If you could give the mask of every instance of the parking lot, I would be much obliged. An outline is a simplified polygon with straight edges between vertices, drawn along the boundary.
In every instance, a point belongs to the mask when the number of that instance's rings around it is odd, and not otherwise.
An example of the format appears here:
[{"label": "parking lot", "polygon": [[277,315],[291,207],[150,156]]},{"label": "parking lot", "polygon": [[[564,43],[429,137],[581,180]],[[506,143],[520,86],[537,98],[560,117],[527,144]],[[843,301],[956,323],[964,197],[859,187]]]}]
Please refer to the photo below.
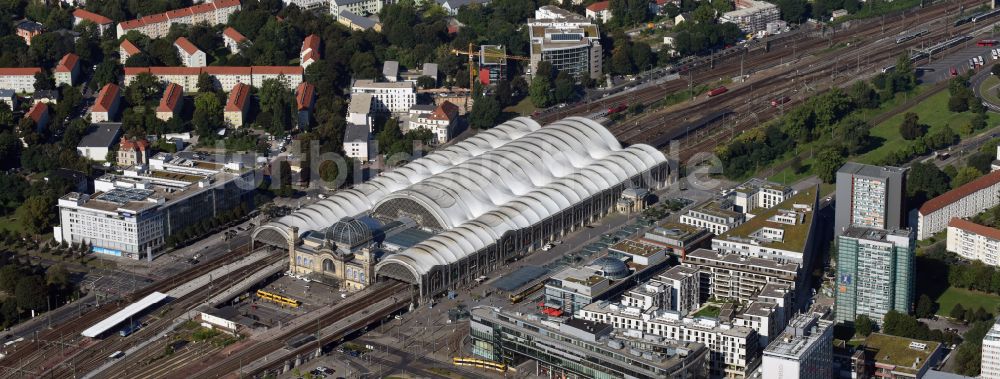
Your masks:
[{"label": "parking lot", "polygon": [[979,40],[974,38],[964,43],[961,49],[945,56],[934,56],[930,63],[920,64],[917,66],[928,69],[918,71],[918,79],[923,83],[935,83],[946,80],[951,78],[950,72],[951,68],[955,68],[958,73],[962,74],[970,70],[970,65],[969,60],[975,57],[982,56],[984,63],[978,70],[989,70],[992,65],[997,62],[992,58],[990,51],[995,48],[1000,48],[1000,46],[990,47],[981,47],[976,45]]}]

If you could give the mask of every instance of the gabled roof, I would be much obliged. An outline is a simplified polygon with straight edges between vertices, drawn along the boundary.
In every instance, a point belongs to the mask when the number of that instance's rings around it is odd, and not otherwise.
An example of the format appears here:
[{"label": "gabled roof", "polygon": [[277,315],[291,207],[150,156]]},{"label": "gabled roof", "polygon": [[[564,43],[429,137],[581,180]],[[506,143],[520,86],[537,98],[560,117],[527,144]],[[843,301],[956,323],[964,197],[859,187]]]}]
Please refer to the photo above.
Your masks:
[{"label": "gabled roof", "polygon": [[119,96],[120,89],[116,84],[108,83],[100,91],[95,101],[92,112],[109,112],[114,102]]},{"label": "gabled roof", "polygon": [[19,75],[34,75],[41,72],[41,68],[36,67],[24,68],[17,67],[15,68],[0,68],[0,76]]},{"label": "gabled roof", "polygon": [[245,108],[249,96],[250,86],[242,83],[237,83],[230,93],[225,108],[225,112],[242,112]]},{"label": "gabled roof", "polygon": [[128,54],[131,55],[139,54],[141,52],[132,42],[127,39],[123,39],[123,40],[120,45],[120,48]]},{"label": "gabled roof", "polygon": [[64,55],[54,69],[55,72],[70,72],[78,65],[79,58],[76,54],[72,53],[68,53]]},{"label": "gabled roof", "polygon": [[32,119],[36,124],[40,122],[42,118],[42,116],[48,113],[48,107],[47,103],[41,102],[36,102],[25,116],[26,117]]},{"label": "gabled roof", "polygon": [[148,150],[150,145],[148,141],[142,138],[138,139],[129,139],[123,136],[120,141],[120,146],[119,150],[124,151],[131,151],[133,150],[144,151]]},{"label": "gabled roof", "polygon": [[609,7],[609,1],[602,1],[591,4],[585,8],[588,10],[594,12],[599,12],[607,10]]},{"label": "gabled roof", "polygon": [[945,207],[950,204],[966,197],[974,193],[994,185],[1000,182],[1000,171],[994,171],[992,172],[950,191],[936,197],[924,203],[919,209],[920,215],[927,215]]},{"label": "gabled roof", "polygon": [[309,83],[305,82],[301,82],[296,90],[296,101],[298,110],[304,110],[312,108],[313,103],[315,96],[315,86]]},{"label": "gabled roof", "polygon": [[247,40],[245,36],[235,29],[231,27],[226,27],[223,32],[223,35],[231,39],[237,43],[241,43]]},{"label": "gabled roof", "polygon": [[318,53],[320,46],[320,40],[319,36],[315,34],[311,34],[304,39],[302,45],[300,52],[306,52],[310,50]]},{"label": "gabled roof", "polygon": [[200,51],[197,47],[186,38],[184,37],[180,37],[175,41],[174,45],[187,54],[191,55],[195,54]]},{"label": "gabled roof", "polygon": [[183,91],[180,85],[173,83],[171,83],[166,86],[163,95],[157,108],[157,112],[174,112],[177,107],[181,102]]},{"label": "gabled roof", "polygon": [[111,24],[113,21],[109,18],[86,10],[81,8],[74,10],[73,17],[83,20],[89,21],[99,25],[104,25]]},{"label": "gabled roof", "polygon": [[451,121],[457,116],[459,109],[456,105],[448,101],[444,101],[444,102],[434,109],[434,111],[429,114],[427,118],[435,120],[444,120]]},{"label": "gabled roof", "polygon": [[240,0],[218,0],[211,3],[207,3],[196,5],[190,7],[172,10],[164,13],[150,15],[137,19],[124,21],[118,24],[122,30],[129,30],[151,24],[170,21],[170,20],[213,11],[220,9],[240,6]]},{"label": "gabled roof", "polygon": [[1000,240],[1000,229],[993,228],[975,223],[971,221],[960,218],[952,218],[949,222],[948,226],[953,227],[986,237],[995,240]]},{"label": "gabled roof", "polygon": [[346,10],[342,10],[339,15],[341,19],[342,18],[348,20],[352,24],[356,26],[367,30],[372,28],[376,26],[377,22],[371,19],[362,16],[352,12]]},{"label": "gabled roof", "polygon": [[26,30],[32,32],[41,32],[44,30],[44,26],[37,22],[25,19],[24,19],[17,22],[17,29]]},{"label": "gabled roof", "polygon": [[280,74],[289,75],[302,75],[304,71],[303,67],[297,66],[251,66],[252,74],[256,75],[261,74],[267,74],[276,75]]}]

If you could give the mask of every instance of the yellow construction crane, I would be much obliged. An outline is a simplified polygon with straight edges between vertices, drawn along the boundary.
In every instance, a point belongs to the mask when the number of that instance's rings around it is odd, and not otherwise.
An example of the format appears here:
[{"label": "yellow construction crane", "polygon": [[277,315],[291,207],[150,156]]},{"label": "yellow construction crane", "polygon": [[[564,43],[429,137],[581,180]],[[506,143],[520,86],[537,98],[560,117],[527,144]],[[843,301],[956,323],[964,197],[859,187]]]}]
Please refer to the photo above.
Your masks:
[{"label": "yellow construction crane", "polygon": [[531,59],[527,57],[482,51],[478,51],[477,47],[471,42],[468,47],[468,51],[464,51],[453,49],[452,53],[456,55],[464,55],[468,56],[469,76],[469,90],[466,96],[465,105],[466,109],[468,109],[469,101],[474,85],[473,84],[478,72],[478,67],[474,64],[475,56],[506,59],[528,61]]}]

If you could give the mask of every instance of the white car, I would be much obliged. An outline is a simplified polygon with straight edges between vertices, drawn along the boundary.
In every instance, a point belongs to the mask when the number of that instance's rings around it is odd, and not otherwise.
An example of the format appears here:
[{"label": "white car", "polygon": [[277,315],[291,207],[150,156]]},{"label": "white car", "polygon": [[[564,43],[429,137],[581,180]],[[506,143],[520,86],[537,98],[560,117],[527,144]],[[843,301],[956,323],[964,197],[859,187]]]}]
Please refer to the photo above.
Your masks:
[{"label": "white car", "polygon": [[548,251],[554,247],[554,245],[550,243],[545,245],[542,248],[543,251]]}]

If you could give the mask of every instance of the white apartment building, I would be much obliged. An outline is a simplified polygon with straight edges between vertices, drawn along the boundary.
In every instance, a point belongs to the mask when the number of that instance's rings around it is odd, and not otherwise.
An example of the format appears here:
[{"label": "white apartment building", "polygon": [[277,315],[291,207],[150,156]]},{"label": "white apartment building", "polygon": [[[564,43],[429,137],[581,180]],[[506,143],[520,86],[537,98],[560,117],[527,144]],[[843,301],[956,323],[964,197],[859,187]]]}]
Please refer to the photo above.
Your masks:
[{"label": "white apartment building", "polygon": [[[690,313],[698,309],[700,304],[700,278],[699,271],[694,268],[682,266],[675,266],[651,280],[652,283],[661,283],[667,292],[666,300],[664,305],[660,306],[660,309],[669,310],[678,312],[682,316],[686,316]],[[625,304],[629,306],[635,305]]]},{"label": "white apartment building", "polygon": [[978,260],[990,266],[1000,266],[1000,230],[982,225],[960,218],[954,218],[949,222],[947,236],[947,250],[969,260]]},{"label": "white apartment building", "polygon": [[679,218],[680,223],[686,225],[703,228],[716,235],[720,235],[741,224],[746,220],[744,214],[731,210],[731,204],[717,200],[711,201],[689,210]]},{"label": "white apartment building", "polygon": [[35,74],[40,73],[42,68],[0,68],[0,88],[13,90],[19,93],[34,93]]},{"label": "white apartment building", "polygon": [[724,13],[720,18],[720,22],[730,22],[739,26],[741,30],[747,33],[755,33],[766,30],[768,23],[780,20],[780,11],[776,5],[764,1],[746,0],[738,0],[735,2],[736,10]]},{"label": "white apartment building", "polygon": [[997,145],[996,159],[991,164],[991,172],[1000,171],[1000,144]]},{"label": "white apartment building", "polygon": [[142,52],[131,42],[127,39],[123,39],[120,45],[119,50],[119,60],[120,64],[125,64],[130,57]]},{"label": "white apartment building", "polygon": [[89,244],[92,252],[134,259],[149,258],[164,246],[167,237],[204,219],[214,217],[220,213],[244,205],[250,207],[254,187],[253,170],[243,168],[240,163],[217,163],[167,154],[159,154],[150,160],[149,169],[126,169],[123,175],[107,174],[95,180],[95,193],[91,195],[72,192],[61,197],[58,202],[61,225],[54,228],[54,235],[57,241]]},{"label": "white apartment building", "polygon": [[419,114],[410,119],[410,124],[407,131],[423,128],[432,132],[435,137],[434,142],[438,144],[442,144],[446,143],[454,136],[454,132],[458,122],[459,107],[448,101],[444,101],[431,112]]},{"label": "white apartment building", "polygon": [[747,221],[712,239],[712,248],[722,253],[769,259],[784,263],[789,262],[809,267],[814,247],[814,212],[818,199],[818,192],[815,188],[802,191],[784,202],[764,211]]},{"label": "white apartment building", "polygon": [[215,86],[227,92],[232,90],[238,83],[247,84],[258,88],[262,86],[264,80],[284,77],[289,89],[295,89],[303,80],[303,68],[299,66],[209,66],[205,67],[124,67],[125,83],[126,87],[141,73],[150,73],[162,81],[179,85],[187,91],[195,91],[197,87],[198,76],[203,72],[214,78]]},{"label": "white apartment building", "polygon": [[175,41],[174,45],[177,50],[183,66],[190,67],[203,67],[207,65],[207,61],[206,54],[198,48],[185,37],[180,37]]},{"label": "white apartment building", "polygon": [[981,369],[980,379],[1000,379],[1000,320],[999,318],[987,333],[982,342]]},{"label": "white apartment building", "polygon": [[100,91],[97,96],[91,109],[91,123],[104,122],[111,121],[117,115],[121,100],[120,86],[112,83],[107,83]]},{"label": "white apartment building", "polygon": [[1000,171],[994,171],[960,187],[947,192],[924,203],[919,209],[916,216],[918,225],[917,234],[917,240],[924,240],[947,228],[949,222],[954,218],[964,218],[973,216],[988,208],[992,208],[1000,203]]},{"label": "white apartment building", "polygon": [[231,27],[226,27],[223,31],[222,35],[224,44],[231,53],[236,54],[240,53],[241,49],[241,45],[249,41],[247,38],[235,29]]},{"label": "white apartment building", "polygon": [[759,336],[753,329],[720,322],[716,319],[683,317],[673,311],[652,310],[644,311],[619,304],[602,301],[590,304],[581,309],[576,316],[585,320],[609,324],[618,329],[624,329],[626,333],[654,335],[676,340],[695,342],[705,344],[711,352],[710,377],[721,377],[733,379],[748,379],[760,363],[761,348],[758,341]]},{"label": "white apartment building", "polygon": [[789,187],[757,178],[753,178],[732,189],[727,195],[734,205],[734,209],[745,214],[751,214],[760,209],[769,209],[783,202],[793,195],[793,190]]},{"label": "white apartment building", "polygon": [[761,370],[762,378],[785,379],[806,379],[833,378],[832,348],[833,344],[833,321],[820,319],[818,315],[812,314],[800,314],[791,320],[785,331],[772,341],[763,352]]},{"label": "white apartment building", "polygon": [[528,20],[528,26],[531,49],[529,73],[535,73],[539,61],[549,61],[556,70],[568,72],[576,78],[587,74],[592,78],[597,78],[601,75],[603,67],[599,28],[587,18],[551,5],[546,5],[537,9],[533,18]]},{"label": "white apartment building", "polygon": [[375,82],[371,80],[355,80],[351,89],[352,96],[355,94],[363,94],[365,93],[373,95],[372,108],[373,112],[404,113],[409,111],[410,107],[416,104],[416,94],[412,83],[408,82]]},{"label": "white apartment building", "polygon": [[378,14],[382,8],[388,1],[386,0],[330,0],[329,5],[331,15],[340,15],[342,11],[347,11],[359,15],[365,16],[367,15]]},{"label": "white apartment building", "polygon": [[63,84],[71,86],[75,85],[80,72],[79,65],[79,57],[73,53],[68,53],[63,56],[53,70],[55,83],[57,87]]},{"label": "white apartment building", "polygon": [[807,285],[798,282],[806,279],[800,278],[799,271],[800,266],[794,263],[781,263],[774,260],[742,256],[735,254],[723,254],[709,249],[699,249],[688,253],[687,258],[682,262],[683,266],[698,270],[701,276],[701,293],[705,296],[738,301],[746,303],[757,298],[768,284],[787,286],[789,291],[793,292],[792,302],[806,298],[807,294],[795,294],[795,290],[808,290]]},{"label": "white apartment building", "polygon": [[321,42],[319,36],[315,34],[311,34],[304,39],[300,51],[300,66],[304,69],[306,68],[317,60],[321,58],[320,45]]},{"label": "white apartment building", "polygon": [[360,125],[348,124],[345,130],[345,134],[343,140],[343,149],[347,157],[358,159],[359,161],[366,162],[374,159],[377,152],[371,137],[371,133],[368,126]]},{"label": "white apartment building", "polygon": [[311,10],[315,10],[325,8],[327,4],[327,0],[283,0],[283,2],[286,6],[291,5],[295,5],[302,9]]},{"label": "white apartment building", "polygon": [[216,0],[212,2],[208,2],[157,14],[149,15],[136,19],[120,22],[117,26],[117,38],[121,38],[128,32],[134,30],[153,38],[160,38],[168,35],[171,24],[192,24],[205,23],[210,25],[225,24],[231,14],[241,9],[240,0]]},{"label": "white apartment building", "polygon": [[352,94],[348,107],[347,120],[347,124],[362,125],[368,127],[370,133],[372,132],[373,124],[372,109],[373,99],[373,95],[368,93]]}]

